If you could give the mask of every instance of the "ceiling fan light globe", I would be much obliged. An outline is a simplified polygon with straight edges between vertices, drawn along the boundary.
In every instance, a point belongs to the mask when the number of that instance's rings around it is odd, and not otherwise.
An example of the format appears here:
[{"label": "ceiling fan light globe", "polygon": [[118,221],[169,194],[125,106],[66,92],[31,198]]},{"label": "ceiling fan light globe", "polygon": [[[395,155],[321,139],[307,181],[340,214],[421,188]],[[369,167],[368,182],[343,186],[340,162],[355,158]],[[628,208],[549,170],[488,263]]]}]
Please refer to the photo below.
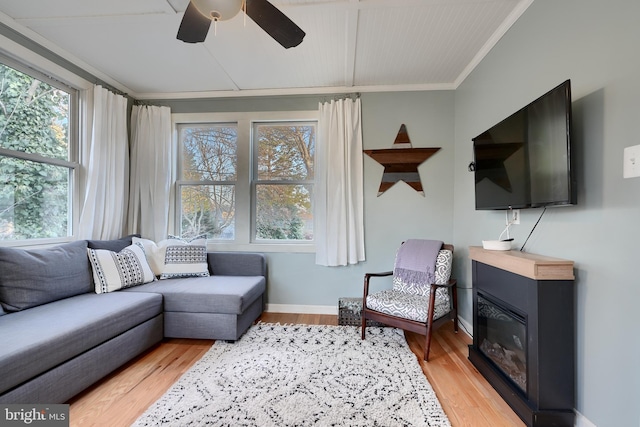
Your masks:
[{"label": "ceiling fan light globe", "polygon": [[243,0],[191,0],[193,4],[201,14],[209,19],[216,21],[221,21],[230,19],[237,15],[242,8]]}]

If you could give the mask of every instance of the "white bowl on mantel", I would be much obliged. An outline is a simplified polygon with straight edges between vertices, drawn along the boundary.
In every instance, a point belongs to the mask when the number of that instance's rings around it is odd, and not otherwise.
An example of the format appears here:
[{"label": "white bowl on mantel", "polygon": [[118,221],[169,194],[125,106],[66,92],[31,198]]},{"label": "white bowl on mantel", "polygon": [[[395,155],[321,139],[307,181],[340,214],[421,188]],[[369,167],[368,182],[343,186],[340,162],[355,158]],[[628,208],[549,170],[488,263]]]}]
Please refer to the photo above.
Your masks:
[{"label": "white bowl on mantel", "polygon": [[489,250],[506,251],[511,250],[511,245],[512,241],[492,240],[483,240],[482,242],[483,248]]}]

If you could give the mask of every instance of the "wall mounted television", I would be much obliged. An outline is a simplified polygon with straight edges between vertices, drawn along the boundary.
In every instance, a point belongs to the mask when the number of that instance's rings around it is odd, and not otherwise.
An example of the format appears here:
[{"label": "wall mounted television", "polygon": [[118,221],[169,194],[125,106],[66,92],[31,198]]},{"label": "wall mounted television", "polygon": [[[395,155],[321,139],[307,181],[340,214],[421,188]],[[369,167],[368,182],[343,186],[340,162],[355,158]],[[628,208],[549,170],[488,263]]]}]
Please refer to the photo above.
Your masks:
[{"label": "wall mounted television", "polygon": [[573,152],[571,136],[571,90],[570,79],[561,84],[473,139],[474,162],[472,163],[475,176],[475,200],[476,210],[489,210],[530,208],[552,206],[573,205],[577,203],[575,174],[572,159]]}]

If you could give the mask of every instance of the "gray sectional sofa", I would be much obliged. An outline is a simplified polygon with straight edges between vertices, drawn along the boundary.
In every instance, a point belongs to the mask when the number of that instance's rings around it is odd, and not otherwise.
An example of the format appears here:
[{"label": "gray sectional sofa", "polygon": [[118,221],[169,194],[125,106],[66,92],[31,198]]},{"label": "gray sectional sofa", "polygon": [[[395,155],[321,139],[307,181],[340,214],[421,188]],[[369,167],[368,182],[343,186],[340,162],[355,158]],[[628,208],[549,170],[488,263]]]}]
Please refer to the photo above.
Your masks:
[{"label": "gray sectional sofa", "polygon": [[133,358],[160,342],[165,337],[225,340],[236,341],[262,313],[265,302],[267,267],[264,255],[256,253],[211,252],[206,254],[211,276],[161,280],[109,293],[95,293],[90,263],[87,256],[87,248],[106,249],[117,252],[131,244],[131,236],[122,239],[106,241],[78,241],[46,249],[32,250],[0,248],[0,393],[0,403],[63,403]]}]

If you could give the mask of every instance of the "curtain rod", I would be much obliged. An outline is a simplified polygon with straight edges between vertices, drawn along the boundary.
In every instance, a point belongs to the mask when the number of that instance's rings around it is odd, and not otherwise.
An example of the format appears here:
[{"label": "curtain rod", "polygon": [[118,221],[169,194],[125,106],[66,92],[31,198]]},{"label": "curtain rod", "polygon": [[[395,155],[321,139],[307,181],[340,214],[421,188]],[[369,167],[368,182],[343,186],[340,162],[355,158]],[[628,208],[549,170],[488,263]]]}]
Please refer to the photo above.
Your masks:
[{"label": "curtain rod", "polygon": [[322,102],[324,103],[332,101],[336,101],[346,99],[350,99],[355,101],[355,100],[360,98],[361,94],[361,93],[357,92],[356,93],[340,94],[333,95],[331,98],[324,97],[322,98]]}]

